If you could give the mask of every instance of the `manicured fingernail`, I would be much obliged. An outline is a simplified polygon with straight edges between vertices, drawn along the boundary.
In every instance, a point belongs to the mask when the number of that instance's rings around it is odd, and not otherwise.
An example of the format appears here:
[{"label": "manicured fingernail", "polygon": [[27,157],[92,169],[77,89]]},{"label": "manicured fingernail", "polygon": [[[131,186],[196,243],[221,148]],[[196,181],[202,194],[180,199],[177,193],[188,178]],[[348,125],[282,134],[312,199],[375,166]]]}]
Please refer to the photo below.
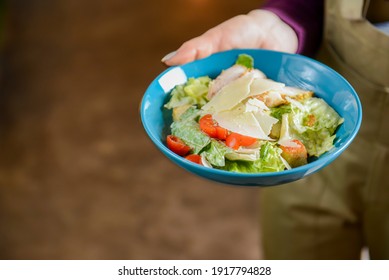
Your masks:
[{"label": "manicured fingernail", "polygon": [[177,51],[172,51],[174,52],[171,52],[163,57],[161,60],[161,62],[164,62],[169,60],[176,55]]}]

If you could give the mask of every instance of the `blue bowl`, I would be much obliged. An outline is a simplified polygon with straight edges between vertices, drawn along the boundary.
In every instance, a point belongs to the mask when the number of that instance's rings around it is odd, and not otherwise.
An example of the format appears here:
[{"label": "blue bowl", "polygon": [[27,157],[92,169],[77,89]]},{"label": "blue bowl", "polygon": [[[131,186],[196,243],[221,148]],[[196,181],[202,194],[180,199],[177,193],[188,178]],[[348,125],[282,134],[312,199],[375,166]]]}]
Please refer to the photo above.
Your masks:
[{"label": "blue bowl", "polygon": [[[348,147],[355,137],[360,127],[362,118],[362,110],[360,101],[357,94],[350,84],[339,74],[327,66],[315,60],[299,55],[266,50],[241,49],[217,53],[206,58],[177,67],[172,67],[163,72],[150,84],[143,97],[140,110],[141,119],[146,132],[152,141],[162,153],[179,166],[196,175],[218,182],[235,185],[252,186],[273,186],[298,180],[319,170],[331,163]],[[242,53],[250,54],[254,59],[255,67],[261,70],[271,79],[284,83],[289,86],[293,86],[311,90],[319,97],[322,98],[344,118],[344,122],[337,130],[333,149],[306,165],[289,170],[279,172],[257,173],[252,174],[238,173],[208,168],[188,161],[172,152],[167,148],[165,140],[170,128],[171,120],[170,112],[166,112],[163,108],[169,97],[169,93],[174,86],[184,83],[188,78],[207,75],[214,79],[224,69],[228,68],[235,63],[237,56]]]}]

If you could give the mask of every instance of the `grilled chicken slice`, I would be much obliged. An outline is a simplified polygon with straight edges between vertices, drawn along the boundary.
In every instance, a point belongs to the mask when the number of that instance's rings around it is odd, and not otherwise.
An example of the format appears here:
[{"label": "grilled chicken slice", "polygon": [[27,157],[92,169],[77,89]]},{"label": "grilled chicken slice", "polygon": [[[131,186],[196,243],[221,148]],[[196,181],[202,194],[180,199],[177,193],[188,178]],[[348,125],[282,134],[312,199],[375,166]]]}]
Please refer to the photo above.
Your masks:
[{"label": "grilled chicken slice", "polygon": [[262,101],[270,108],[277,107],[281,105],[288,104],[292,101],[289,99],[295,99],[293,100],[301,101],[308,98],[313,96],[313,92],[296,88],[290,87],[284,87],[282,90],[278,91],[268,91],[259,95],[256,96],[256,98]]}]

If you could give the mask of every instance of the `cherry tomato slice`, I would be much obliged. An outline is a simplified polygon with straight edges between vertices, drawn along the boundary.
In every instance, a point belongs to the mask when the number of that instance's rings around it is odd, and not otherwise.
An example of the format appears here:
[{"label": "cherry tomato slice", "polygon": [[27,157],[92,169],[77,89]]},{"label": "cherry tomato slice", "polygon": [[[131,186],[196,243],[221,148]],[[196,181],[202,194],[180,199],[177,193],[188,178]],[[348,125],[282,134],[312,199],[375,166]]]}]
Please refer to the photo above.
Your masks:
[{"label": "cherry tomato slice", "polygon": [[209,136],[220,140],[224,140],[227,138],[228,134],[228,130],[219,126],[215,120],[213,119],[211,114],[207,114],[202,117],[199,121],[200,129]]},{"label": "cherry tomato slice", "polygon": [[240,138],[239,136],[240,145],[243,146],[250,146],[254,144],[257,140],[257,139],[252,137],[241,135],[239,134]]},{"label": "cherry tomato slice", "polygon": [[173,135],[168,135],[167,138],[167,145],[170,150],[177,154],[181,156],[183,156],[187,155],[190,151],[191,150],[190,146],[186,145],[181,139]]},{"label": "cherry tomato slice", "polygon": [[216,128],[216,133],[217,137],[215,137],[221,140],[226,140],[228,136],[228,130],[222,127],[218,126]]},{"label": "cherry tomato slice", "polygon": [[257,139],[252,137],[247,136],[236,133],[231,133],[227,136],[226,141],[226,145],[236,150],[240,147],[243,146],[249,146],[253,144],[257,141]]},{"label": "cherry tomato slice", "polygon": [[240,146],[237,138],[235,135],[235,133],[231,133],[226,139],[226,140],[225,144],[229,147],[235,150],[239,149]]},{"label": "cherry tomato slice", "polygon": [[189,155],[184,158],[195,163],[202,165],[201,156],[196,154],[191,154]]},{"label": "cherry tomato slice", "polygon": [[218,137],[217,136],[217,131],[216,127],[217,125],[215,121],[213,120],[212,115],[208,114],[206,115],[204,115],[199,121],[200,129],[205,133],[211,137],[214,138]]}]

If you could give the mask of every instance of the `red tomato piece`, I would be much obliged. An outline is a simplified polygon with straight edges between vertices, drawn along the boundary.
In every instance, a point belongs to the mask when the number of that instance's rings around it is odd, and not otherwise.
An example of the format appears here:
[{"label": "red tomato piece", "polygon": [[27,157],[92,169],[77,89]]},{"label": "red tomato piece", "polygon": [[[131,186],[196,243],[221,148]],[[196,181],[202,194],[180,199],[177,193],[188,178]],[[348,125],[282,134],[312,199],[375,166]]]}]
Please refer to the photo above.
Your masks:
[{"label": "red tomato piece", "polygon": [[231,133],[227,136],[226,141],[226,145],[236,150],[237,149],[241,146],[245,146],[243,147],[249,146],[253,144],[257,141],[257,139],[252,137],[243,135],[236,133]]},{"label": "red tomato piece", "polygon": [[221,140],[226,140],[228,136],[228,130],[222,127],[218,126],[217,125],[216,130],[217,138]]},{"label": "red tomato piece", "polygon": [[235,138],[235,133],[231,133],[226,139],[226,142],[225,142],[227,146],[235,150],[237,150],[240,146],[238,141],[236,137]]},{"label": "red tomato piece", "polygon": [[168,135],[167,138],[167,145],[170,150],[177,154],[181,156],[183,156],[187,155],[190,151],[191,150],[190,146],[186,145],[180,138],[173,135]]},{"label": "red tomato piece", "polygon": [[211,114],[206,114],[208,115],[204,115],[199,121],[200,129],[205,133],[211,137],[214,138],[218,137],[217,136],[217,131],[216,127],[217,125],[215,121],[213,119]]},{"label": "red tomato piece", "polygon": [[202,165],[201,156],[196,154],[191,154],[189,155],[184,158],[195,163]]},{"label": "red tomato piece", "polygon": [[257,140],[256,138],[248,136],[241,135],[239,134],[240,135],[239,140],[241,146],[250,146],[254,144]]},{"label": "red tomato piece", "polygon": [[228,135],[228,130],[219,126],[215,120],[213,119],[211,114],[207,114],[202,117],[199,121],[200,129],[209,136],[220,140],[226,140],[226,139]]}]

